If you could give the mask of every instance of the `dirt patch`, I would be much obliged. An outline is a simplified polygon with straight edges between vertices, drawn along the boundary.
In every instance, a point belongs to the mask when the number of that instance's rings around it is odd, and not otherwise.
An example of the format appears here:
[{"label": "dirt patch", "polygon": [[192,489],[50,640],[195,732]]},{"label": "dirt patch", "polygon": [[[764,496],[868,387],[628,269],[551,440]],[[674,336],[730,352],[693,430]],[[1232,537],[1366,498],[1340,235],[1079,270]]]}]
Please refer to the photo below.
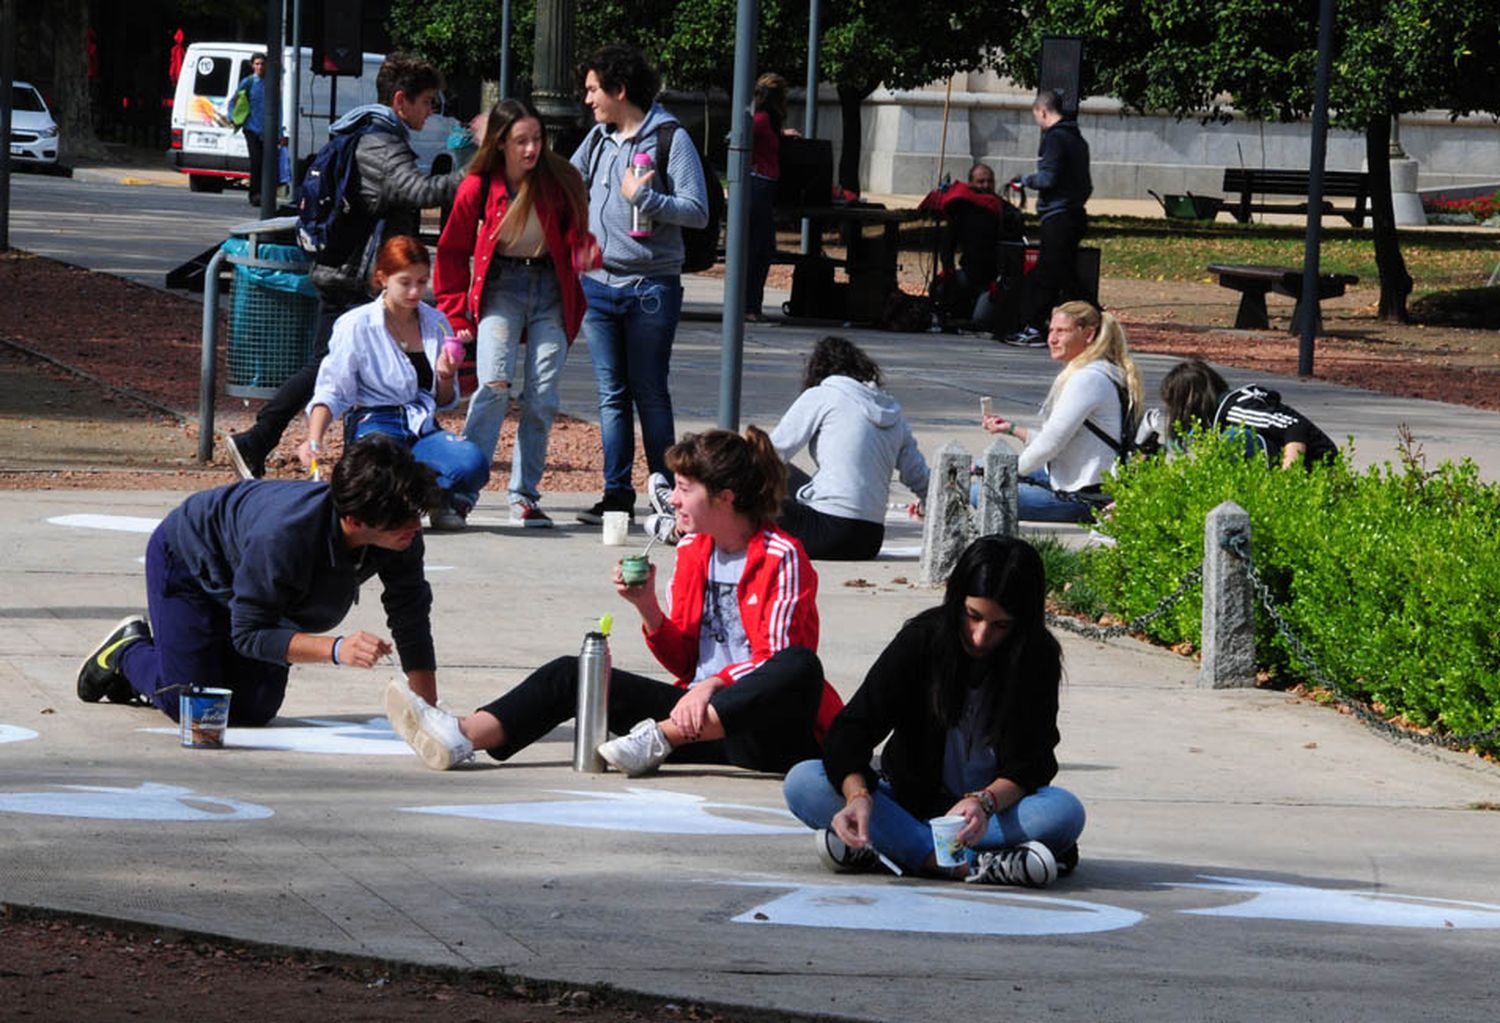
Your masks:
[{"label": "dirt patch", "polygon": [[[217,442],[211,465],[197,463],[198,426],[175,419],[170,412],[196,413],[199,391],[201,302],[20,252],[0,253],[0,343],[0,422],[0,488],[198,489],[237,478]],[[601,486],[602,445],[597,425],[559,414],[551,436],[548,465],[540,484],[543,492],[596,492]],[[266,463],[270,477],[297,478],[304,475],[294,453],[306,434],[305,419],[298,416]],[[214,424],[220,433],[245,429],[253,420],[255,405],[219,393]],[[517,415],[513,410],[503,429],[488,491],[503,491],[508,481]],[[647,473],[643,450],[638,446],[634,485],[644,492]],[[440,422],[451,431],[462,429],[463,411],[440,414]],[[33,356],[39,354],[88,374],[87,380]]]},{"label": "dirt patch", "polygon": [[685,1023],[747,1023],[765,1014],[722,1012],[696,1005],[521,982],[490,971],[437,971],[300,952],[293,954],[131,925],[113,926],[43,915],[9,914],[0,927],[0,995],[9,1019],[32,1021],[76,1021],[191,1020],[203,1023],[251,1020],[264,1023],[322,1018],[395,1023],[427,1018],[464,1023],[538,1023],[545,1020],[571,1020],[580,1023]]}]

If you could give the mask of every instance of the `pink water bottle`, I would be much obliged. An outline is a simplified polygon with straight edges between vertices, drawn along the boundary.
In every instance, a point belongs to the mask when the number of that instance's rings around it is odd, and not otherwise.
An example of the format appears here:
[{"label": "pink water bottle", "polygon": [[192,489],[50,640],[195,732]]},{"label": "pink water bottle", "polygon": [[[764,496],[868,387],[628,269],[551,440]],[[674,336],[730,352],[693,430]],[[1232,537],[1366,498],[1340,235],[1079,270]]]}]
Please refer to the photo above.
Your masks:
[{"label": "pink water bottle", "polygon": [[[632,205],[632,213],[631,226],[628,233],[630,237],[637,238],[649,237],[652,232],[652,224],[650,216],[638,206]],[[642,177],[651,172],[653,168],[653,160],[649,154],[642,152],[633,156],[631,172],[638,178]]]},{"label": "pink water bottle", "polygon": [[465,345],[454,336],[448,336],[443,339],[442,349],[456,368],[462,365],[466,355]]}]

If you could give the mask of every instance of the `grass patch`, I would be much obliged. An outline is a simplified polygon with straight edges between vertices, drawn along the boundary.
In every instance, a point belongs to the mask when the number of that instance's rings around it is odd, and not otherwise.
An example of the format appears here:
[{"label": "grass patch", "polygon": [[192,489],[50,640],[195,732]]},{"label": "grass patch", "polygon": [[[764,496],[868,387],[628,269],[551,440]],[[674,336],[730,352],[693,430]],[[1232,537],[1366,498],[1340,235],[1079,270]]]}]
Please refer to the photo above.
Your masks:
[{"label": "grass patch", "polygon": [[[1241,225],[1234,223],[1179,225],[1153,219],[1119,217],[1092,219],[1085,244],[1098,247],[1108,277],[1165,281],[1194,281],[1214,283],[1206,268],[1210,263],[1241,263],[1301,266],[1305,249],[1304,229],[1295,225]],[[1415,284],[1414,297],[1436,291],[1483,286],[1500,255],[1500,231],[1403,235],[1401,249]],[[1362,284],[1376,285],[1379,278],[1371,232],[1325,226],[1320,262],[1325,271],[1357,274]]]}]

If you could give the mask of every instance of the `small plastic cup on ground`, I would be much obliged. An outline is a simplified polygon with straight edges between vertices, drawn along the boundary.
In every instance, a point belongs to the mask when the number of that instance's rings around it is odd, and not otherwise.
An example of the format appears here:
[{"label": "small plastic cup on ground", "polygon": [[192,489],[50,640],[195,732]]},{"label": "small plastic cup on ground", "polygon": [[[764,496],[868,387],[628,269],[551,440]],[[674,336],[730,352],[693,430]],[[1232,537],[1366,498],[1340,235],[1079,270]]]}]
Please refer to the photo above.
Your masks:
[{"label": "small plastic cup on ground", "polygon": [[179,718],[182,747],[204,749],[223,748],[232,691],[220,688],[191,687],[182,690],[179,697]]},{"label": "small plastic cup on ground", "polygon": [[968,860],[968,849],[958,840],[958,835],[966,823],[966,818],[960,815],[949,815],[930,819],[928,823],[932,832],[936,864],[940,867],[954,867],[965,865]]},{"label": "small plastic cup on ground", "polygon": [[638,586],[647,582],[650,575],[650,560],[645,554],[625,555],[621,560],[621,579],[628,586]]},{"label": "small plastic cup on ground", "polygon": [[628,512],[622,511],[607,511],[603,513],[602,534],[602,540],[605,545],[614,546],[623,546],[627,541],[630,522],[630,516]]}]

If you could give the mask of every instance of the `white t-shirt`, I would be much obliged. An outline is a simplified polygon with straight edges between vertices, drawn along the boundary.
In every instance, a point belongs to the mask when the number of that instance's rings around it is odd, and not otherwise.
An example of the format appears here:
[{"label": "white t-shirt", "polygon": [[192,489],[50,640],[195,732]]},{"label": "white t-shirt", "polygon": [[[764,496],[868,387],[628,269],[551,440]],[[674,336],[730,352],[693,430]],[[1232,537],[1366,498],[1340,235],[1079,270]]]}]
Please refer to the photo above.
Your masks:
[{"label": "white t-shirt", "polygon": [[698,665],[692,685],[714,675],[728,665],[751,659],[750,644],[741,619],[738,601],[738,585],[744,570],[748,551],[743,550],[735,554],[726,554],[715,548],[710,556],[703,596],[703,611],[700,629]]}]

